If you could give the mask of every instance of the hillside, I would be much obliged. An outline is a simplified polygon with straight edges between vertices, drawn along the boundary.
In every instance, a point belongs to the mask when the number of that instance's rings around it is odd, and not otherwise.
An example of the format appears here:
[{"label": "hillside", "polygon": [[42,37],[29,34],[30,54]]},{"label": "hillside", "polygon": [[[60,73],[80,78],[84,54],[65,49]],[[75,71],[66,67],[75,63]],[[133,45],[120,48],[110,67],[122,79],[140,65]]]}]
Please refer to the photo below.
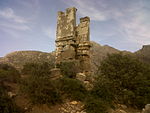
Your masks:
[{"label": "hillside", "polygon": [[[7,54],[5,57],[1,57],[0,59],[0,63],[4,63],[9,64],[20,70],[21,68],[22,70],[23,65],[30,62],[38,62],[36,63],[45,62],[54,62],[55,60],[55,52],[49,53],[38,51],[18,51]],[[108,54],[117,53],[128,54],[138,56],[136,57],[145,62],[150,64],[150,46],[147,45],[143,46],[143,48],[134,53],[133,53],[126,51],[121,51],[110,46],[106,45],[103,46],[93,41],[91,42],[92,46],[90,52],[91,50],[91,58],[92,68],[94,72],[97,70],[97,67],[100,63]]]},{"label": "hillside", "polygon": [[[23,65],[30,62],[38,62],[36,63],[43,62],[54,62],[55,60],[55,52],[49,53],[37,51],[15,51],[17,52],[13,52],[6,55],[5,57],[1,58],[0,59],[0,63],[4,63],[9,64],[20,70],[21,68],[22,70]],[[95,73],[97,65],[99,65],[102,60],[107,56],[107,54],[117,53],[122,52],[114,48],[107,45],[102,46],[99,44],[95,42],[91,42],[92,45],[91,50],[91,57],[93,70]]]},{"label": "hillside", "polygon": [[1,58],[0,59],[0,63],[3,63],[11,65],[15,67],[15,68],[20,70],[20,68],[21,70],[24,64],[33,62],[33,63],[37,62],[35,63],[46,62],[50,62],[54,61],[54,53],[49,53],[37,51],[15,51],[17,52],[13,52],[6,55],[5,57]]},{"label": "hillside", "polygon": [[135,55],[142,61],[146,63],[150,64],[150,45],[145,45],[142,47],[143,48],[135,52]]},{"label": "hillside", "polygon": [[91,51],[91,60],[94,73],[97,69],[97,66],[101,64],[100,63],[107,55],[108,54],[117,53],[121,52],[120,51],[107,45],[105,45],[103,46],[95,42],[91,42],[92,46]]},{"label": "hillside", "polygon": [[[19,91],[20,84],[13,82],[7,81],[12,78],[10,76],[9,78],[10,75],[14,76],[13,73],[17,71],[16,70],[12,68],[5,66],[1,66],[1,74],[4,75],[8,73],[7,79],[5,79],[6,81],[4,85],[8,87],[7,92],[13,95],[15,95],[12,99],[18,106],[24,110],[25,110],[25,113],[46,113],[44,112],[51,113],[68,113],[64,111],[69,111],[69,113],[75,113],[77,112],[71,112],[75,110],[80,111],[82,111],[78,113],[86,113],[82,107],[85,103],[81,101],[73,100],[68,100],[61,104],[58,102],[59,104],[54,105],[53,107],[49,107],[49,106],[45,104],[37,105],[32,105],[32,103],[28,100],[30,100],[28,96],[27,98],[26,95],[18,93]],[[34,62],[38,63],[47,62],[54,62],[55,56],[55,52],[49,53],[42,52],[38,51],[16,51],[18,52],[13,52],[8,54],[4,57],[0,59],[0,63],[4,63],[9,64],[15,67],[19,70],[23,67],[24,64]],[[125,51],[121,51],[107,45],[103,46],[95,42],[91,42],[92,45],[91,50],[91,56],[93,71],[96,72],[97,70],[97,66],[106,58],[107,54],[118,53],[126,54],[135,55],[142,60],[146,62],[146,60],[150,62],[149,47],[145,46],[140,50],[134,53],[129,52]],[[63,82],[59,81],[59,82],[56,81],[52,84],[56,83],[53,88],[51,84],[52,81],[46,82],[46,81],[50,79],[44,79],[47,80],[43,82],[41,81],[36,82],[36,81],[41,79],[36,79],[38,80],[32,81],[28,85],[26,84],[25,86],[31,86],[32,90],[30,88],[29,91],[30,92],[34,91],[38,92],[37,94],[43,93],[41,95],[45,94],[42,88],[47,88],[45,89],[49,91],[45,93],[49,95],[51,94],[50,92],[56,93],[55,90],[58,91],[58,89],[64,89],[62,88],[58,88],[62,86],[66,86],[67,85],[59,85],[57,84],[63,83],[68,83],[66,92],[68,92],[68,88],[70,91],[74,91],[76,92],[71,92],[71,94],[76,94],[77,89],[70,89],[73,88],[79,85],[81,88],[80,84],[76,84],[79,82],[70,79],[69,82],[66,78],[67,81]],[[123,104],[115,104],[115,109],[110,109],[110,113],[139,113],[140,111],[139,109],[135,109],[131,107],[131,108]],[[45,68],[36,68],[35,70],[39,73],[44,72],[44,75],[47,71],[49,71],[48,67],[43,67]],[[125,63],[127,67],[130,65],[134,64],[134,61],[132,63],[132,59],[122,60],[124,61],[128,61]],[[110,84],[110,88],[112,86],[109,81],[102,87],[100,87],[100,93],[103,89],[107,89],[109,87],[104,88]],[[113,73],[113,70],[110,71],[109,65],[105,67],[111,73]],[[90,104],[90,102],[98,102],[96,98],[96,100],[91,99],[93,100],[88,100]],[[78,93],[84,92],[86,90],[80,89]],[[107,106],[103,106],[103,100],[101,105],[101,103],[96,103],[99,104],[105,108]],[[22,82],[22,78],[19,78],[19,82],[21,80]],[[107,91],[104,90],[104,93],[105,91],[107,96]],[[118,60],[114,62],[120,61],[121,60],[116,59]],[[119,72],[119,70],[118,70],[114,72]],[[117,68],[119,67],[115,68],[113,69],[119,69]],[[127,70],[126,72],[131,72]],[[54,87],[58,85],[58,86],[60,86],[58,87]],[[56,96],[60,96],[58,95],[53,95]],[[120,74],[118,75],[122,75],[124,74]],[[14,79],[18,79],[17,77]],[[34,80],[33,78],[30,80]],[[98,83],[102,83],[101,81]],[[143,69],[140,70],[144,70],[144,67]],[[114,91],[114,88],[109,89],[113,89]],[[125,58],[127,57],[122,57]],[[130,63],[129,65],[127,64]],[[132,66],[135,67],[134,65]],[[143,79],[146,80],[148,79]],[[22,88],[25,89],[27,88]],[[46,97],[47,98],[50,96]]]}]

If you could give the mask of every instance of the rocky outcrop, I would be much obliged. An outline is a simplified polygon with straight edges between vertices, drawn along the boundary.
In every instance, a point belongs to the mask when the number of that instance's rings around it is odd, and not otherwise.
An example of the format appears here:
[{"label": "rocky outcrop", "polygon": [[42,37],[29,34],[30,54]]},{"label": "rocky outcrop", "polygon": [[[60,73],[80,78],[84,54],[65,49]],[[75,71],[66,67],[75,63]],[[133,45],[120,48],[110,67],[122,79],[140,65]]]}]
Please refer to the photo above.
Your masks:
[{"label": "rocky outcrop", "polygon": [[146,104],[148,105],[145,105],[145,107],[142,111],[142,113],[150,113],[150,104]]},{"label": "rocky outcrop", "polygon": [[63,104],[60,108],[60,113],[86,113],[84,108],[84,104],[82,102],[78,101],[70,101],[72,102],[67,102]]},{"label": "rocky outcrop", "polygon": [[139,59],[143,62],[149,64],[150,64],[150,45],[145,45],[142,47],[143,48],[135,52],[135,54],[137,57]]},{"label": "rocky outcrop", "polygon": [[90,76],[87,76],[83,73],[77,73],[76,75],[76,79],[77,79],[82,82],[87,90],[91,90],[93,87],[92,81],[93,83],[93,77],[89,75]]},{"label": "rocky outcrop", "polygon": [[108,113],[141,113],[141,111],[140,110],[129,107],[125,106],[127,105],[122,104],[113,105],[115,106],[115,109],[112,109],[112,108],[108,110]]},{"label": "rocky outcrop", "polygon": [[85,81],[86,79],[86,75],[83,73],[77,73],[76,78],[81,81]]},{"label": "rocky outcrop", "polygon": [[15,97],[17,94],[12,92],[8,92],[8,96],[11,98]]}]

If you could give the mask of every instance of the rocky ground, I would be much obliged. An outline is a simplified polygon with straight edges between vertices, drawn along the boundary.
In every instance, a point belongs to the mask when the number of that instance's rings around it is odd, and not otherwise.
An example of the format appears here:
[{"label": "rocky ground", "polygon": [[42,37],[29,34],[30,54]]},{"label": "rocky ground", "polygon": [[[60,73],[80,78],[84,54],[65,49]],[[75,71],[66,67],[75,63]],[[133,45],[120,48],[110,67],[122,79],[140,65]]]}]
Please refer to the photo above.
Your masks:
[{"label": "rocky ground", "polygon": [[[19,91],[19,86],[15,83],[7,83],[7,82],[4,84],[10,88],[10,92],[9,90],[8,94],[15,102],[18,106],[25,110],[25,113],[86,113],[85,109],[84,108],[84,104],[82,102],[73,100],[67,100],[60,104],[56,105],[50,107],[50,106],[45,104],[41,105],[35,105],[31,104],[31,103],[26,95],[22,95]],[[143,110],[140,110],[128,107],[126,105],[118,104],[113,106],[115,106],[115,109],[110,109],[109,108],[108,113],[150,113],[150,104],[147,104]]]},{"label": "rocky ground", "polygon": [[[47,105],[32,105],[27,97],[28,96],[22,95],[20,94],[18,85],[14,83],[5,83],[6,86],[10,87],[10,92],[9,90],[8,94],[16,103],[19,106],[27,112],[24,113],[86,113],[84,108],[84,104],[82,102],[78,101],[67,101],[62,104],[56,105],[52,107],[50,107]],[[34,51],[35,52],[29,51],[19,51],[21,52],[16,52],[9,54],[2,58],[0,58],[0,63],[9,63],[18,69],[20,69],[24,64],[32,61],[41,62],[53,61],[54,59],[54,53],[49,54],[49,53],[40,52]],[[97,61],[101,61],[110,53],[119,53],[120,51],[116,49],[112,48],[108,46],[102,46],[94,42],[92,42],[93,44],[93,46],[91,50],[92,54],[92,62],[94,66],[92,67],[99,65],[100,62]],[[128,106],[118,104],[117,106],[116,104],[116,109],[109,109],[109,112],[107,113],[150,113],[150,104],[147,104],[143,110],[139,110],[127,107]],[[150,49],[149,47],[145,48],[144,48],[136,52],[135,55],[137,56],[144,61],[148,62],[150,61],[149,57]],[[79,76],[78,80],[84,81],[85,79],[84,75],[83,77]],[[127,52],[123,52],[126,54],[131,54],[133,53]],[[96,70],[95,67],[94,70]]]}]

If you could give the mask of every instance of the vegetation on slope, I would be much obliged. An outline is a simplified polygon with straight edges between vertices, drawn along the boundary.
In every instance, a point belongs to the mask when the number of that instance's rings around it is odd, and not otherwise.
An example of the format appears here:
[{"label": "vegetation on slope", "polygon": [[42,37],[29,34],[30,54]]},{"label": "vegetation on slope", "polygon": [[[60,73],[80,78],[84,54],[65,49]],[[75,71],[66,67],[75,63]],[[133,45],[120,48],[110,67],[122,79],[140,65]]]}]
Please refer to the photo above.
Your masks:
[{"label": "vegetation on slope", "polygon": [[113,54],[111,55],[110,55],[102,62],[100,68],[99,66],[100,73],[99,71],[97,80],[98,79],[93,90],[93,93],[97,96],[106,100],[110,100],[120,103],[126,104],[126,105],[135,107],[142,108],[146,105],[144,104],[150,103],[150,66],[140,62],[140,61],[132,57],[125,55],[117,54]]},{"label": "vegetation on slope", "polygon": [[7,87],[7,83],[15,83],[20,79],[20,75],[18,71],[13,67],[11,66],[6,65],[8,64],[0,64],[0,112],[3,113],[20,113],[21,111],[21,109],[14,103],[13,99],[8,96],[8,91],[12,90],[11,89],[8,85]]},{"label": "vegetation on slope", "polygon": [[8,54],[4,57],[0,59],[0,63],[3,63],[11,65],[17,69],[20,70],[24,67],[22,66],[28,63],[40,63],[45,62],[50,63],[55,61],[54,58],[54,53],[49,53],[37,51],[15,51],[17,52],[13,52]]},{"label": "vegetation on slope", "polygon": [[17,82],[17,81],[20,77],[20,75],[18,71],[13,67],[6,64],[0,64],[0,82],[5,82],[3,81],[12,82]]},{"label": "vegetation on slope", "polygon": [[[31,102],[35,104],[45,104],[52,105],[59,104],[65,100],[65,99],[78,100],[82,101],[85,105],[86,113],[96,113],[100,112],[102,113],[106,113],[108,108],[115,103],[125,104],[125,105],[134,107],[139,108],[143,108],[146,104],[150,103],[150,66],[146,64],[142,63],[138,60],[131,56],[124,55],[120,54],[111,54],[106,57],[101,63],[101,64],[98,68],[98,72],[96,75],[94,86],[92,90],[88,91],[86,89],[81,81],[75,79],[75,76],[78,71],[78,69],[74,63],[66,62],[60,65],[62,73],[64,77],[56,80],[51,80],[49,76],[52,76],[50,71],[54,66],[54,64],[45,62],[41,63],[29,63],[25,64],[21,72],[23,74],[29,75],[29,77],[22,79],[20,83],[22,91],[25,95],[27,94],[30,98]],[[0,79],[2,85],[2,81],[14,82],[18,81],[19,77],[19,72],[14,68],[10,66],[6,65],[0,65]],[[0,99],[4,102],[0,104],[1,109],[10,109],[15,113],[18,108],[15,104],[11,99],[7,97],[7,87],[6,90],[0,89],[3,92]]]},{"label": "vegetation on slope", "polygon": [[95,80],[94,87],[91,91],[87,91],[82,82],[78,81],[74,77],[77,69],[70,69],[72,65],[75,68],[74,65],[67,62],[61,65],[61,69],[63,73],[64,77],[56,80],[50,80],[48,77],[52,75],[49,72],[50,66],[43,64],[38,65],[38,64],[30,64],[25,65],[23,71],[31,75],[28,79],[24,81],[24,86],[23,88],[28,95],[29,95],[32,102],[37,104],[42,103],[50,104],[51,105],[59,103],[66,99],[80,100],[85,104],[85,108],[88,113],[97,113],[101,110],[101,113],[106,113],[108,108],[115,103],[126,104],[124,105],[140,108],[144,108],[145,104],[150,103],[150,66],[143,63],[133,57],[125,55],[119,54],[113,54],[104,59],[101,64],[98,68],[99,70],[96,76],[98,77]]},{"label": "vegetation on slope", "polygon": [[52,68],[51,66],[46,63],[39,64],[35,64],[31,63],[32,64],[28,64],[24,65],[24,67],[22,71],[22,73],[29,74],[30,76],[22,81],[21,84],[22,88],[21,88],[23,93],[27,94],[30,98],[31,102],[35,104],[46,104],[53,105],[62,102],[64,98],[67,98],[79,100],[83,99],[86,92],[85,88],[84,87],[81,83],[80,81],[73,79],[64,77],[57,80],[50,80],[51,73],[50,72],[50,68]]},{"label": "vegetation on slope", "polygon": [[28,94],[32,103],[37,104],[49,104],[54,105],[56,103],[60,102],[60,97],[59,93],[56,89],[54,85],[50,79],[50,69],[54,68],[52,67],[54,66],[47,64],[49,63],[34,64],[36,63],[31,63],[24,65],[22,72],[22,73],[31,75],[27,78],[22,80],[21,85],[22,86],[21,88],[24,93]]},{"label": "vegetation on slope", "polygon": [[7,92],[5,86],[4,87],[1,83],[0,85],[0,112],[3,113],[20,113],[21,111],[21,110],[13,101],[7,94]]}]

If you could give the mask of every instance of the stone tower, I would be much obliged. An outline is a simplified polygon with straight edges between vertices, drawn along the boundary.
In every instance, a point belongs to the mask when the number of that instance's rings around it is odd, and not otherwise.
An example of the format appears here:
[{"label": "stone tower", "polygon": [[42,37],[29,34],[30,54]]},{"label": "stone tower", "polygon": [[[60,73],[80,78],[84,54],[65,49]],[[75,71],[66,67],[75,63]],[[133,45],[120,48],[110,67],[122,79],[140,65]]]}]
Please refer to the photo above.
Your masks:
[{"label": "stone tower", "polygon": [[76,23],[76,13],[77,9],[73,7],[74,8],[67,8],[65,13],[60,11],[58,12],[57,23],[56,41],[56,65],[61,63],[62,62],[66,61],[75,60],[79,61],[80,65],[82,68],[82,72],[84,72],[85,73],[90,71],[91,70],[90,65],[90,46],[91,48],[90,41],[90,29],[89,31],[90,18],[88,17],[80,18],[80,22],[77,26]]}]

